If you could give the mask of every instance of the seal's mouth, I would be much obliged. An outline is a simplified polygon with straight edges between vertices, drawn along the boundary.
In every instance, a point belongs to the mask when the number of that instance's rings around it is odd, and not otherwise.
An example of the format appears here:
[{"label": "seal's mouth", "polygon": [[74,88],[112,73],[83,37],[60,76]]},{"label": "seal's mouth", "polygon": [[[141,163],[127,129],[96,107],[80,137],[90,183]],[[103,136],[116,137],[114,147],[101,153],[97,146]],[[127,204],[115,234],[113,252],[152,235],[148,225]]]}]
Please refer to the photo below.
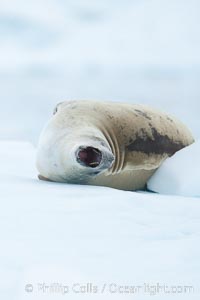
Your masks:
[{"label": "seal's mouth", "polygon": [[102,154],[100,150],[96,148],[92,147],[80,147],[77,153],[77,161],[81,164],[88,167],[95,168],[99,166],[102,160]]}]

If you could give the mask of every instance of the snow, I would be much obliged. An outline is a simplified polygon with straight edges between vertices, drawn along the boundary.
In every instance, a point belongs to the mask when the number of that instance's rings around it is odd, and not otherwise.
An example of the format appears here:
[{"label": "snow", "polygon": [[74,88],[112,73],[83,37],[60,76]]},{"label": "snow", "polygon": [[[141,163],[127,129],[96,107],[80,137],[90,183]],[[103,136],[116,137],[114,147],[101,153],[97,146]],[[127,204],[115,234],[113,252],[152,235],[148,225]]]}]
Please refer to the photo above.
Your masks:
[{"label": "snow", "polygon": [[[0,141],[0,178],[1,182],[0,197],[1,204],[0,231],[1,240],[0,255],[0,297],[5,300],[18,299],[62,299],[61,287],[56,290],[55,285],[69,286],[70,292],[64,295],[73,299],[133,299],[150,299],[155,292],[155,285],[182,286],[192,286],[194,290],[180,295],[165,294],[161,289],[155,299],[178,299],[198,299],[200,264],[199,258],[200,244],[200,203],[197,198],[159,195],[153,193],[120,191],[110,188],[64,184],[38,181],[35,166],[35,148],[28,143]],[[85,285],[90,282],[100,290],[97,294],[88,293],[77,294],[71,290],[74,284]],[[125,286],[141,286],[140,290],[134,294],[111,293],[118,285]],[[26,292],[24,287],[28,284],[32,284],[33,292]],[[42,284],[54,286],[44,292]],[[104,294],[100,292],[106,283]],[[74,289],[79,291],[79,285],[75,285]]]},{"label": "snow", "polygon": [[200,196],[200,178],[199,174],[200,170],[200,141],[196,141],[195,143],[179,151],[172,157],[167,159],[156,172],[151,178],[148,183],[148,188],[152,191],[157,192],[163,194],[167,194],[187,196]]}]

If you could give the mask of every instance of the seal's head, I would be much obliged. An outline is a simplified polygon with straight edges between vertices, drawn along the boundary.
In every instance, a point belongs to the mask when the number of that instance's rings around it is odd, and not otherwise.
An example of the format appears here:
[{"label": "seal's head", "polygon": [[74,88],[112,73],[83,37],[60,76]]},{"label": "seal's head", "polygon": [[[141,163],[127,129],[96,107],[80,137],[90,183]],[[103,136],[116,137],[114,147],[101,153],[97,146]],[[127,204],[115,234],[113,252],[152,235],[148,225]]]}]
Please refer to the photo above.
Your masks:
[{"label": "seal's head", "polygon": [[40,137],[37,154],[37,167],[40,174],[39,178],[53,181],[77,183],[87,183],[91,176],[95,176],[111,168],[114,160],[114,156],[108,143],[101,131],[91,124],[82,124],[81,120],[76,118],[70,110],[66,115],[65,105],[63,108],[56,108],[53,118],[52,118],[44,129]]}]

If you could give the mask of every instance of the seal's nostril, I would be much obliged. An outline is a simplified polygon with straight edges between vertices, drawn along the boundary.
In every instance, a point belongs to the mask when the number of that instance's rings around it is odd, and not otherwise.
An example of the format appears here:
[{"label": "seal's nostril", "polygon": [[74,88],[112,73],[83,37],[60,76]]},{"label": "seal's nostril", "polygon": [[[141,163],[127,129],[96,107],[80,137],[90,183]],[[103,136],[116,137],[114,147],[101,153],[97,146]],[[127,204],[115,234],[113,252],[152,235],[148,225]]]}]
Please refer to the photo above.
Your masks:
[{"label": "seal's nostril", "polygon": [[78,150],[78,155],[77,159],[80,163],[85,165],[86,166],[94,168],[100,165],[102,158],[102,153],[96,148],[90,147],[86,147],[84,148],[80,148],[79,152]]}]

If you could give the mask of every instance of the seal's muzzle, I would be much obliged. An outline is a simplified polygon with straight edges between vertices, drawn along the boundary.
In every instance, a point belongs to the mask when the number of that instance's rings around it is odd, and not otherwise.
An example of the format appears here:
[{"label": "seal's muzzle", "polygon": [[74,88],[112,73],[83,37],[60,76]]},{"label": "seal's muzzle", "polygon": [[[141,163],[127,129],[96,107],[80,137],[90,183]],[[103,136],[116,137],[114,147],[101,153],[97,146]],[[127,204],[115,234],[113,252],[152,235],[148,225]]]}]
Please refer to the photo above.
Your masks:
[{"label": "seal's muzzle", "polygon": [[96,148],[92,147],[80,147],[77,154],[77,161],[81,164],[88,167],[95,168],[99,166],[102,160],[102,154],[100,150]]}]

